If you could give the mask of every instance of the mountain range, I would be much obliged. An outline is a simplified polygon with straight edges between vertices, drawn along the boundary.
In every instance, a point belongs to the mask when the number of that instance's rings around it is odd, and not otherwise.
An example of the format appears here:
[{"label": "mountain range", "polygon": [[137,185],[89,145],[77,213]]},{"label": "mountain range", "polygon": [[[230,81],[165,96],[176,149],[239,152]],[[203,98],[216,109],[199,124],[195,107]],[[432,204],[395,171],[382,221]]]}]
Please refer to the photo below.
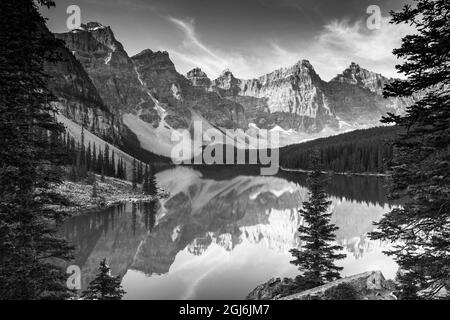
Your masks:
[{"label": "mountain range", "polygon": [[[226,136],[225,129],[243,129],[248,137],[241,145],[245,148],[259,148],[250,140],[258,136],[261,128],[280,133],[280,147],[315,138],[378,125],[381,117],[387,113],[402,113],[408,105],[412,103],[412,98],[386,98],[382,96],[383,86],[394,80],[365,69],[354,63],[328,82],[321,79],[309,61],[301,60],[291,67],[279,69],[255,79],[237,79],[230,70],[226,70],[216,79],[211,79],[198,67],[183,75],[178,72],[168,53],[147,49],[130,57],[115,36],[111,28],[96,22],[90,22],[71,32],[54,34],[56,38],[61,39],[66,47],[60,49],[64,60],[55,65],[47,65],[47,71],[51,75],[50,86],[59,99],[58,106],[65,117],[120,148],[146,161],[155,156],[169,158],[175,143],[170,139],[174,130],[185,129],[192,133],[193,121],[200,121],[204,129],[213,129]],[[202,150],[193,150],[189,157]]]}]

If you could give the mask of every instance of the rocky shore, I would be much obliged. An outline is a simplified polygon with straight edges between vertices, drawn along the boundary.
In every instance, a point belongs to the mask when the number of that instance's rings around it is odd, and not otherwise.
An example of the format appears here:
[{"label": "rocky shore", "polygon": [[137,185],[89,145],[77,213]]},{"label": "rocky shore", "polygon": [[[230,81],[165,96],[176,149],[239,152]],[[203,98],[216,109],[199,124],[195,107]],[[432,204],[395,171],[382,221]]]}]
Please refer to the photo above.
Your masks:
[{"label": "rocky shore", "polygon": [[[260,285],[250,292],[246,298],[248,300],[323,300],[330,299],[330,292],[334,295],[333,299],[344,300],[396,300],[394,293],[396,289],[395,283],[391,280],[386,280],[380,271],[371,271],[359,274],[343,278],[309,290],[300,290],[294,279],[284,278],[285,279],[276,278],[272,279],[265,283]],[[354,297],[350,298],[348,295],[339,297],[339,292],[352,291]]]},{"label": "rocky shore", "polygon": [[[322,171],[322,173],[327,174],[339,175],[354,176],[364,176],[385,177],[390,177],[390,174],[384,173],[373,173],[363,172],[359,173],[355,172],[342,172],[326,171]],[[312,171],[308,170],[300,169],[286,168],[280,166],[280,170],[286,172],[292,172],[309,173]]]},{"label": "rocky shore", "polygon": [[97,196],[93,198],[93,185],[83,181],[78,182],[64,181],[62,184],[55,187],[55,191],[69,200],[70,205],[57,207],[57,209],[71,214],[85,213],[91,211],[95,211],[106,208],[126,202],[149,202],[156,199],[158,197],[144,194],[140,185],[134,190],[131,182],[109,177],[105,177],[103,182],[98,175],[97,180]]}]

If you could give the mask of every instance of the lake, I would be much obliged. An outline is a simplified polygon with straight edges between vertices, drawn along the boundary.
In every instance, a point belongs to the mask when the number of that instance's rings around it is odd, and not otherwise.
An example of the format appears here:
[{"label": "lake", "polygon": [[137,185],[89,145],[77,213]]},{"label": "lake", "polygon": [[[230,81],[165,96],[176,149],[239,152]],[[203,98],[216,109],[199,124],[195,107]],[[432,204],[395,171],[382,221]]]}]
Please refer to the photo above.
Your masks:
[{"label": "lake", "polygon": [[[67,240],[76,246],[74,263],[82,269],[82,289],[94,278],[101,259],[106,258],[114,275],[121,275],[126,299],[244,299],[247,294],[258,285],[274,277],[292,277],[298,274],[296,267],[290,264],[291,257],[289,249],[300,246],[296,232],[303,219],[297,210],[307,198],[306,173],[280,173],[275,176],[258,176],[255,170],[236,167],[175,167],[159,172],[156,176],[159,186],[170,193],[169,197],[154,203],[138,204],[129,203],[95,213],[91,213],[70,218],[65,223],[61,231]],[[373,230],[373,221],[378,221],[390,207],[386,199],[385,180],[379,177],[334,175],[329,182],[328,191],[332,204],[332,222],[338,226],[337,242],[343,246],[347,257],[336,264],[343,266],[342,276],[373,270],[381,270],[386,278],[394,278],[397,268],[394,261],[382,253],[389,245],[367,239],[367,233]]]}]

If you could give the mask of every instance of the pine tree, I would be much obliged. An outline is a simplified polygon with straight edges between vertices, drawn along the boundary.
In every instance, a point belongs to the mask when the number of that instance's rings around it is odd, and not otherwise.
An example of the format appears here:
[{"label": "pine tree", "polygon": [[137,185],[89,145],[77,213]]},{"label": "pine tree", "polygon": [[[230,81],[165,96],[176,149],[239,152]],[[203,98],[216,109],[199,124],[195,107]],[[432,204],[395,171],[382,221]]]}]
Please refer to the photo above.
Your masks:
[{"label": "pine tree", "polygon": [[102,174],[104,168],[103,159],[103,153],[100,147],[99,148],[97,159],[97,172],[98,174]]},{"label": "pine tree", "polygon": [[147,188],[147,194],[154,196],[156,196],[158,192],[157,189],[157,185],[156,180],[154,167],[151,165],[150,165],[148,177]]},{"label": "pine tree", "polygon": [[64,147],[66,148],[66,153],[68,150],[68,140],[69,136],[68,132],[64,132],[63,134],[62,132],[63,138]]},{"label": "pine tree", "polygon": [[119,179],[123,179],[122,164],[122,159],[119,158],[117,162],[117,176]]},{"label": "pine tree", "polygon": [[81,152],[81,165],[85,165],[86,156],[85,152],[85,148],[84,143],[85,143],[84,132],[84,126],[82,126],[81,139],[80,154]]},{"label": "pine tree", "polygon": [[348,133],[310,141],[295,145],[288,146],[280,149],[280,163],[282,167],[289,168],[297,168],[310,170],[309,154],[315,149],[319,149],[323,155],[322,164],[327,170],[338,172],[383,173],[387,171],[383,163],[384,159],[388,161],[392,156],[393,145],[390,142],[401,129],[393,126],[382,127],[358,130]]},{"label": "pine tree", "polygon": [[54,115],[57,111],[52,103],[57,100],[49,90],[47,84],[47,77],[44,72],[44,64],[59,61],[58,51],[62,44],[49,33],[45,26],[45,21],[39,13],[39,6],[44,5],[49,7],[54,5],[52,1],[17,0],[2,2],[0,13],[2,24],[0,35],[0,199],[0,299],[62,299],[67,297],[70,293],[66,285],[66,275],[64,270],[50,262],[54,259],[67,260],[71,258],[70,249],[66,241],[57,237],[53,225],[62,219],[61,214],[51,208],[54,204],[64,204],[64,199],[53,191],[52,185],[60,183],[63,175],[62,166],[65,162],[64,148],[46,137],[63,133],[65,128],[55,121]]},{"label": "pine tree", "polygon": [[141,184],[142,182],[143,184],[143,167],[142,162],[139,161],[137,164],[137,183]]},{"label": "pine tree", "polygon": [[417,33],[404,37],[400,48],[394,50],[394,54],[406,61],[401,65],[397,66],[397,70],[407,76],[407,80],[397,80],[385,88],[385,97],[411,96],[415,92],[422,92],[421,97],[401,115],[388,114],[382,121],[404,127],[406,132],[398,136],[395,142],[394,157],[392,161],[392,181],[390,196],[394,199],[406,199],[406,203],[401,207],[394,208],[377,223],[378,231],[371,234],[371,238],[391,241],[397,244],[388,254],[393,255],[401,270],[402,275],[399,279],[402,289],[401,299],[417,298],[417,292],[422,291],[424,298],[432,298],[442,288],[450,289],[450,156],[449,148],[450,138],[450,57],[449,53],[450,35],[450,2],[446,0],[416,0],[415,6],[407,5],[399,12],[391,12],[393,24],[407,23],[417,28]]},{"label": "pine tree", "polygon": [[74,160],[71,165],[70,167],[69,178],[71,181],[76,182],[78,181],[78,175],[77,171],[76,160]]},{"label": "pine tree", "polygon": [[95,173],[90,173],[90,174],[92,178],[92,184],[93,188],[92,193],[92,198],[97,198],[98,196],[97,183]]},{"label": "pine tree", "polygon": [[298,279],[301,279],[303,289],[309,289],[340,278],[339,271],[343,269],[335,265],[333,261],[345,258],[345,254],[336,253],[343,247],[330,243],[335,240],[335,232],[338,228],[334,225],[330,223],[332,213],[328,211],[331,201],[327,201],[327,195],[324,190],[326,181],[321,172],[320,159],[318,154],[313,154],[312,159],[313,172],[309,174],[308,182],[309,186],[309,200],[303,203],[303,208],[299,210],[304,219],[304,225],[300,226],[298,230],[301,243],[301,249],[293,249],[290,251],[295,258],[291,263],[297,266],[302,273]]},{"label": "pine tree", "polygon": [[110,172],[110,176],[115,177],[116,177],[115,166],[115,154],[113,149],[112,153],[111,162],[110,168],[111,166]]},{"label": "pine tree", "polygon": [[92,170],[94,173],[98,173],[97,168],[97,162],[98,164],[97,157],[96,145],[94,141],[92,156],[91,172]]},{"label": "pine tree", "polygon": [[122,288],[120,276],[111,276],[110,271],[110,267],[106,263],[106,259],[104,259],[100,262],[99,271],[96,277],[89,285],[87,289],[83,292],[81,297],[86,300],[121,300],[125,292]]},{"label": "pine tree", "polygon": [[123,171],[122,169],[123,173],[123,180],[127,180],[127,168],[126,163],[123,163]]},{"label": "pine tree", "polygon": [[142,204],[143,208],[144,217],[144,221],[146,229],[147,230],[151,232],[154,228],[155,224],[155,218],[157,206],[157,202],[156,201],[152,201],[150,202],[146,202]]},{"label": "pine tree", "polygon": [[76,144],[75,152],[74,150],[75,157],[74,161],[75,171],[74,169],[75,175],[75,180],[73,181],[78,181],[81,177],[80,171],[81,173],[81,168],[80,151],[79,153],[80,148],[80,144],[78,141]]},{"label": "pine tree", "polygon": [[103,153],[100,147],[99,148],[97,166],[97,171],[101,176],[101,181],[104,182],[105,180],[105,166],[104,151]]},{"label": "pine tree", "polygon": [[77,152],[77,169],[79,177],[79,178],[83,179],[87,177],[86,158],[85,150],[84,147],[83,143],[78,143],[78,146],[79,148]]},{"label": "pine tree", "polygon": [[143,179],[143,183],[142,190],[144,194],[149,194],[149,170],[148,165],[146,165]]},{"label": "pine tree", "polygon": [[132,176],[132,182],[133,190],[136,190],[137,188],[137,172],[136,161],[137,160],[133,159]]},{"label": "pine tree", "polygon": [[87,171],[91,171],[92,169],[91,164],[92,166],[92,157],[91,144],[89,140],[87,151],[86,149],[86,167]]},{"label": "pine tree", "polygon": [[121,158],[120,163],[120,168],[121,174],[120,178],[124,180],[126,180],[126,175],[124,162]]},{"label": "pine tree", "polygon": [[103,177],[105,175],[110,176],[110,167],[109,150],[109,145],[107,144],[105,144],[103,159],[103,166],[102,173]]}]

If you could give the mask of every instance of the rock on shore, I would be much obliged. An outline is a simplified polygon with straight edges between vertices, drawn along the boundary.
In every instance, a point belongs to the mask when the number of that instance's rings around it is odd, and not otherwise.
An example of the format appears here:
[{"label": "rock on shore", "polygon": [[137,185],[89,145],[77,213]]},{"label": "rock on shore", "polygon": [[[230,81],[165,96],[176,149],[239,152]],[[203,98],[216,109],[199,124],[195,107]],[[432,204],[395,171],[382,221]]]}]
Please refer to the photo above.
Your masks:
[{"label": "rock on shore", "polygon": [[65,180],[61,185],[58,185],[55,189],[56,192],[66,197],[70,201],[70,206],[59,208],[63,211],[72,213],[79,212],[85,212],[91,210],[97,210],[125,202],[131,202],[152,201],[155,197],[143,193],[141,188],[139,185],[134,191],[131,182],[109,177],[105,177],[103,183],[98,175],[97,177],[97,197],[92,197],[93,191],[93,185],[89,184],[85,181],[75,182]]},{"label": "rock on shore", "polygon": [[391,280],[386,280],[380,271],[371,271],[347,277],[337,280],[315,288],[304,291],[299,290],[295,280],[286,278],[282,280],[279,278],[272,279],[265,283],[258,286],[247,296],[247,300],[298,300],[321,299],[325,296],[325,291],[336,287],[343,284],[351,285],[355,291],[359,300],[395,300],[396,298],[393,293],[395,286]]}]

